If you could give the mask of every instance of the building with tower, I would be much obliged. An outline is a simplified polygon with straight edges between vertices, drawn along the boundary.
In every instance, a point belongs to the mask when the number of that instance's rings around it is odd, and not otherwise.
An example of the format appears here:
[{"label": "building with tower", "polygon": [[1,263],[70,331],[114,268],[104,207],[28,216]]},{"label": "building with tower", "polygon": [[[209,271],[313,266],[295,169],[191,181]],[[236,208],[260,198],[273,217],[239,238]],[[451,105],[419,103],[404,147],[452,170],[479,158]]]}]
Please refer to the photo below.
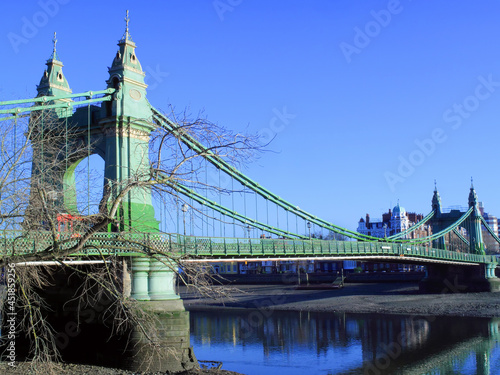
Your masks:
[{"label": "building with tower", "polygon": [[[392,209],[382,215],[382,219],[372,220],[367,213],[365,219],[361,218],[358,224],[357,232],[366,235],[374,237],[383,238],[391,236],[404,231],[413,226],[424,218],[424,215],[406,211],[404,207],[400,206],[399,201],[397,205]],[[366,262],[360,266],[366,271],[377,271],[381,270],[392,271],[403,271],[416,270],[415,266],[400,264],[396,264],[370,263]],[[430,225],[424,224],[407,235],[402,238],[407,238],[411,239],[425,237],[432,234],[432,229]]]},{"label": "building with tower", "polygon": [[[367,213],[365,219],[361,218],[358,224],[357,232],[365,235],[382,238],[391,236],[406,230],[420,221],[424,218],[424,215],[406,211],[398,202],[395,207],[382,215],[382,219],[372,220]],[[423,226],[410,233],[407,238],[418,238],[427,236],[433,233],[429,225],[423,225]]]}]

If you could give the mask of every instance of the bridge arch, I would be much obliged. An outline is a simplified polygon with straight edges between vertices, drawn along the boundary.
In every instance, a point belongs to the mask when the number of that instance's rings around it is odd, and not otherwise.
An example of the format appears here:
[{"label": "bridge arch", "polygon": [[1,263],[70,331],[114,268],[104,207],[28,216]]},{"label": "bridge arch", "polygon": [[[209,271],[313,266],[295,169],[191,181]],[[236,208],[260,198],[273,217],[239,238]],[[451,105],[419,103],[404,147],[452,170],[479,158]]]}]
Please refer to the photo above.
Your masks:
[{"label": "bridge arch", "polygon": [[64,191],[64,196],[63,200],[65,210],[70,214],[74,215],[99,213],[99,205],[103,198],[104,193],[104,159],[96,152],[75,161],[68,166],[63,176]]}]

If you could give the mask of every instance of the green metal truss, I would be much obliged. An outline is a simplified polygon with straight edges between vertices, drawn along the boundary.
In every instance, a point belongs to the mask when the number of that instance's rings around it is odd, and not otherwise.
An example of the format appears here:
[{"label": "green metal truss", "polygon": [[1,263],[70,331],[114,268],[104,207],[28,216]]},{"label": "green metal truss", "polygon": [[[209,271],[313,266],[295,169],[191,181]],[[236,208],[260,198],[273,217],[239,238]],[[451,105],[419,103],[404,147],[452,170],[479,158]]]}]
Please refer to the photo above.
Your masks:
[{"label": "green metal truss", "polygon": [[243,224],[250,225],[260,230],[275,234],[279,236],[283,236],[288,238],[295,237],[303,239],[309,239],[309,237],[280,229],[256,220],[245,216],[235,211],[230,210],[214,201],[208,200],[207,198],[191,189],[179,183],[175,183],[165,180],[165,184],[169,186],[176,191],[192,199],[198,203],[214,210],[226,216],[234,219]]},{"label": "green metal truss", "polygon": [[[76,94],[72,94],[61,96],[46,96],[30,99],[25,99],[9,101],[4,101],[0,102],[0,106],[7,106],[34,103],[49,103],[58,100],[65,100],[80,97],[89,98],[81,101],[65,101],[60,103],[52,104],[35,105],[26,107],[16,107],[5,109],[0,109],[0,115],[12,115],[8,117],[0,117],[0,121],[10,120],[34,111],[37,111],[51,109],[70,108],[81,105],[95,103],[112,100],[112,95],[116,90],[111,88],[106,90],[96,91],[92,91]],[[96,95],[105,95],[97,98],[91,98]]]},{"label": "green metal truss", "polygon": [[[425,218],[415,225],[400,233],[383,239],[358,233],[338,226],[321,219],[293,205],[260,185],[229,164],[223,159],[206,148],[192,136],[180,131],[178,126],[157,110],[151,106],[152,113],[156,124],[175,134],[179,135],[184,143],[195,152],[204,153],[207,161],[259,195],[289,212],[320,227],[359,241],[404,243],[409,244],[418,244],[433,241],[453,231],[457,234],[460,239],[466,243],[470,242],[457,231],[458,226],[464,222],[472,213],[472,207],[453,224],[439,232],[429,236],[412,239],[406,239],[402,238],[415,230],[430,220],[436,212],[430,212]],[[0,109],[0,115],[13,115],[9,117],[0,117],[0,121],[21,117],[32,111],[56,108],[71,108],[75,106],[112,100],[112,95],[116,89],[110,89],[58,96],[46,96],[35,98],[0,102],[0,106],[9,106],[33,103],[53,103],[58,100],[65,100],[62,102],[54,104],[34,105],[30,107],[16,107],[5,109]],[[261,230],[281,236],[290,237],[296,237],[303,240],[307,239],[307,236],[302,235],[271,226],[240,214],[212,201],[181,184],[166,182],[171,188],[220,213],[247,225],[251,225]],[[494,234],[482,217],[481,219],[483,224],[500,244],[500,238]],[[77,101],[68,100],[79,97],[87,99]],[[92,98],[96,95],[103,95],[102,97]]]},{"label": "green metal truss", "polygon": [[[384,239],[376,237],[364,235],[335,225],[319,218],[295,206],[264,188],[206,148],[199,142],[188,134],[182,132],[178,126],[157,110],[152,107],[153,115],[159,126],[179,136],[186,145],[195,152],[204,153],[206,158],[212,165],[226,173],[239,182],[264,198],[278,205],[287,211],[313,223],[323,228],[346,236],[361,241],[367,241],[380,242],[385,241],[407,243],[422,243],[434,240],[446,234],[451,231],[463,222],[470,214],[473,211],[470,209],[456,222],[444,230],[430,236],[413,239],[402,239],[400,238],[415,230],[433,217],[434,211],[428,214],[421,222],[405,231],[394,236]],[[243,217],[252,226],[255,220]],[[282,230],[272,227],[273,231],[282,231]],[[295,236],[300,237],[296,233]]]},{"label": "green metal truss", "polygon": [[180,131],[180,127],[169,119],[156,109],[152,107],[154,118],[157,121],[158,125],[179,136],[182,140],[189,148],[198,153],[206,153],[205,159],[217,168],[221,170],[229,175],[244,186],[249,188],[262,197],[274,203],[285,210],[301,218],[317,225],[325,229],[362,241],[379,241],[384,240],[377,237],[367,236],[335,225],[319,218],[295,206],[268,190],[264,188],[208,149],[194,138],[184,132]]}]

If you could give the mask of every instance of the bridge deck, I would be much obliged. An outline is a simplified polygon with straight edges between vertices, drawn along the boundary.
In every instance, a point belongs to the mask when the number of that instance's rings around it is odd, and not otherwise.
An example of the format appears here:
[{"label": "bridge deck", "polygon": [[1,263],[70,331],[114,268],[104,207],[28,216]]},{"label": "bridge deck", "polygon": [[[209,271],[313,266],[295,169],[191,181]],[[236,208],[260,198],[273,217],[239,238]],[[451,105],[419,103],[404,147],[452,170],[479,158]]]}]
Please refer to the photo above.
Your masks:
[{"label": "bridge deck", "polygon": [[[444,250],[423,246],[407,245],[398,243],[339,241],[284,239],[219,238],[184,236],[176,234],[152,233],[96,233],[88,242],[84,252],[75,255],[100,255],[105,254],[127,256],[132,256],[156,251],[172,253],[176,255],[208,260],[273,258],[274,259],[312,258],[365,259],[385,259],[402,263],[427,261],[467,264],[497,263],[496,257],[489,255],[482,255]],[[26,254],[43,251],[53,244],[49,232],[28,233],[16,232],[5,232],[0,244],[3,255]],[[78,234],[61,234],[60,245],[63,249],[73,245],[80,239]]]}]

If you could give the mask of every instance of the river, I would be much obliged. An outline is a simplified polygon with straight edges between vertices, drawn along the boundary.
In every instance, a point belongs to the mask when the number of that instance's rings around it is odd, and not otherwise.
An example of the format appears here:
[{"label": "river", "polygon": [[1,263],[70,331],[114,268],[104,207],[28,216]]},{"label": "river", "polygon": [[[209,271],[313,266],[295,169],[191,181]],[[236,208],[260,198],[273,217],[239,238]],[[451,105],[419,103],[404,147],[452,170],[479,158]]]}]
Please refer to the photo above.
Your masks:
[{"label": "river", "polygon": [[463,374],[500,375],[500,318],[478,318],[361,314],[310,312],[250,310],[225,310],[195,311],[190,312],[191,342],[198,360],[223,361],[223,369],[234,371],[249,375],[260,374],[286,375],[305,374],[365,374],[369,375],[396,374]]}]

